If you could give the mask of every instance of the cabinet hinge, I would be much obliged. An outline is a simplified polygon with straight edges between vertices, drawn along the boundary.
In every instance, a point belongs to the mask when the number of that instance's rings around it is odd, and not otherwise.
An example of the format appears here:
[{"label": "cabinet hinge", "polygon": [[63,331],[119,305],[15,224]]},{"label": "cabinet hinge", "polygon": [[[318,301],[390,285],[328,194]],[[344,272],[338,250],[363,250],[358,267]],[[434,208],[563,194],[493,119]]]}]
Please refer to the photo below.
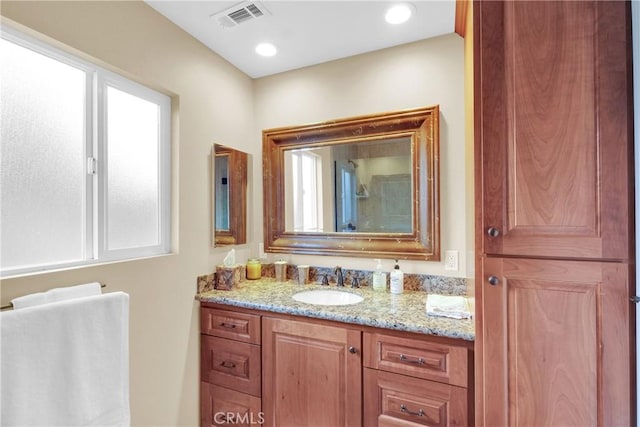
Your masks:
[{"label": "cabinet hinge", "polygon": [[630,296],[630,301],[637,304],[638,303],[640,303],[640,296],[632,296],[631,298]]}]

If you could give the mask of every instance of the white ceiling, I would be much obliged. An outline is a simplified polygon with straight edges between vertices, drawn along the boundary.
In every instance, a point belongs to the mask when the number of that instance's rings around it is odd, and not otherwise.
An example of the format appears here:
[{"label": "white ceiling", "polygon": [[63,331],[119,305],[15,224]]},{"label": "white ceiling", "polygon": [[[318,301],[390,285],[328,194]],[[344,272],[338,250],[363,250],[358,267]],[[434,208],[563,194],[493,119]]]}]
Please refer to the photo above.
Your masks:
[{"label": "white ceiling", "polygon": [[[415,13],[407,23],[398,25],[387,24],[384,19],[384,13],[395,1],[325,1],[303,0],[247,2],[223,1],[147,0],[146,3],[224,58],[250,77],[256,78],[416,41],[454,32],[455,10],[455,0],[414,0],[410,2],[415,8]],[[258,18],[253,18],[233,27],[224,27],[212,16],[236,6],[241,6],[253,3],[257,3],[269,12]],[[278,54],[272,57],[259,57],[254,50],[256,44],[267,41],[277,46]]]}]

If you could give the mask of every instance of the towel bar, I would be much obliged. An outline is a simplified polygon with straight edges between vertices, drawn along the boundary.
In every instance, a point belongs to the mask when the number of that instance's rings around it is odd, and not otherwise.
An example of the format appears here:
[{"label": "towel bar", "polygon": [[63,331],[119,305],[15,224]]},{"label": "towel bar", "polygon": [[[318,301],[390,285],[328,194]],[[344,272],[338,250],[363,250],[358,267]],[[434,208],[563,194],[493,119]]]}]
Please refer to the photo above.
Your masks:
[{"label": "towel bar", "polygon": [[[9,303],[9,304],[1,306],[0,309],[0,311],[8,310],[13,308],[13,304],[11,303]],[[100,284],[101,288],[105,288],[106,286],[106,284],[102,283]]]}]

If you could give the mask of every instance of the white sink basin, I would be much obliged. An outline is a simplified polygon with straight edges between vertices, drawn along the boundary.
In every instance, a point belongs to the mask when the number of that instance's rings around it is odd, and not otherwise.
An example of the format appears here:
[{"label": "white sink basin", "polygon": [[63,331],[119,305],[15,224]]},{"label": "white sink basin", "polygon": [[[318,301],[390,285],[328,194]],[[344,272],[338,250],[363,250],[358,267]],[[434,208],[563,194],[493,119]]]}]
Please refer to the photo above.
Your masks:
[{"label": "white sink basin", "polygon": [[311,290],[297,293],[292,296],[294,300],[305,303],[319,305],[327,305],[334,306],[355,304],[363,301],[363,297],[353,293],[335,290]]}]

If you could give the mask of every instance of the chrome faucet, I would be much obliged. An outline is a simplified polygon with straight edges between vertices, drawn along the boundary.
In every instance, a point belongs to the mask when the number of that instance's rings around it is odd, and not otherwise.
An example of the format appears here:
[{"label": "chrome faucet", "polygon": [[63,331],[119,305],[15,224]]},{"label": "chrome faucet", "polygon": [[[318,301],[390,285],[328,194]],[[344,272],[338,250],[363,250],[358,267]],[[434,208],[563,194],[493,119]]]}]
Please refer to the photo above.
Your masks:
[{"label": "chrome faucet", "polygon": [[341,267],[339,266],[337,266],[334,271],[337,277],[336,278],[337,286],[342,287],[344,287],[344,279]]},{"label": "chrome faucet", "polygon": [[356,276],[352,278],[351,283],[351,288],[360,288],[359,280],[357,276]]}]

